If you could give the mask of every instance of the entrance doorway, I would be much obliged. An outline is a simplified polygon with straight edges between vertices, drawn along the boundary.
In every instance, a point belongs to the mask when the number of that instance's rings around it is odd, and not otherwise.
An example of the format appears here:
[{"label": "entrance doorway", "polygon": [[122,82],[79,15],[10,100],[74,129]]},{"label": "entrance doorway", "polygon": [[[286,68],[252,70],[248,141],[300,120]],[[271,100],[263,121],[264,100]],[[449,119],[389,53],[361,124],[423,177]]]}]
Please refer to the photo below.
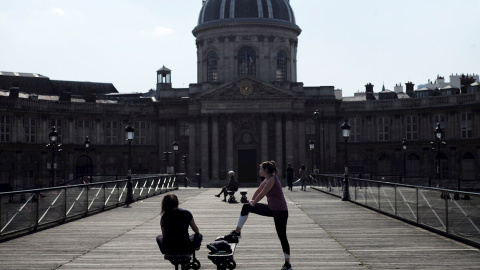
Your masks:
[{"label": "entrance doorway", "polygon": [[238,157],[237,161],[238,167],[238,172],[237,172],[239,184],[246,183],[257,183],[257,173],[259,169],[257,159],[257,151],[254,149],[238,149]]}]

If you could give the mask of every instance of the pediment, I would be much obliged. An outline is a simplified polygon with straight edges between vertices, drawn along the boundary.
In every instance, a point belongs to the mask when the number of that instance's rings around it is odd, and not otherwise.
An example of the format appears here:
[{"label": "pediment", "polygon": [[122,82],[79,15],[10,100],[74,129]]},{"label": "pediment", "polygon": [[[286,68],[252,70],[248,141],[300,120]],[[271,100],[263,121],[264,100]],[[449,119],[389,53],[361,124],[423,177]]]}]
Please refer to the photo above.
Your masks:
[{"label": "pediment", "polygon": [[267,98],[270,99],[275,99],[292,98],[296,96],[295,94],[287,90],[278,87],[272,84],[264,82],[254,78],[248,77],[242,77],[201,93],[195,97],[196,99],[207,100],[221,99],[236,100],[263,99]]}]

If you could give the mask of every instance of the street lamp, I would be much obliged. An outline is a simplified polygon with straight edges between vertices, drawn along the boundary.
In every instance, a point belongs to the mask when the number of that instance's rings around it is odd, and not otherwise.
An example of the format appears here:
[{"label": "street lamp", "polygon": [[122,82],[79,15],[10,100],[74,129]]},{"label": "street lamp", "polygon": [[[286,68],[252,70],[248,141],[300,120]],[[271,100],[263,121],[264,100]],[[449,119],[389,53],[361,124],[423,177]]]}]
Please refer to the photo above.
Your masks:
[{"label": "street lamp", "polygon": [[[446,146],[446,142],[442,140],[444,134],[444,130],[441,128],[440,123],[437,123],[437,125],[434,131],[435,138],[437,142],[437,155],[436,159],[437,163],[437,178],[440,179],[442,178],[442,175],[440,171],[440,149],[442,144]],[[432,150],[435,150],[434,143],[435,142],[431,142]]]},{"label": "street lamp", "polygon": [[173,146],[174,155],[175,161],[174,174],[176,174],[177,170],[177,152],[179,149],[179,145],[177,141],[174,141]]},{"label": "street lamp", "polygon": [[314,113],[314,115],[317,121],[317,124],[318,128],[316,129],[318,133],[318,139],[319,149],[320,147],[320,141],[323,143],[322,144],[322,166],[320,166],[320,162],[318,162],[319,158],[320,160],[320,154],[317,158],[318,166],[319,166],[320,172],[324,172],[325,170],[325,160],[326,162],[325,151],[326,147],[325,146],[325,127],[324,129],[325,122],[323,109],[322,112],[321,116],[322,118],[322,135],[323,139],[322,141],[320,139],[320,130],[319,132],[320,124],[319,126],[320,118],[320,114],[317,109]]},{"label": "street lamp", "polygon": [[[86,152],[87,160],[87,167],[88,169],[88,164],[90,159],[89,158],[88,152],[90,145],[90,141],[88,136],[86,136],[84,143],[85,148]],[[92,175],[91,175],[92,173],[91,172],[89,176],[90,178],[89,182],[92,183]],[[93,160],[92,162],[92,171],[93,169]]]},{"label": "street lamp", "polygon": [[402,144],[403,152],[403,160],[404,164],[403,164],[404,170],[403,179],[405,183],[406,175],[406,153],[407,145],[408,145],[406,141],[406,138],[403,138]]},{"label": "street lamp", "polygon": [[56,145],[57,140],[58,139],[58,135],[56,131],[56,127],[52,125],[51,132],[49,133],[49,137],[50,143],[46,145],[47,148],[51,147],[52,151],[52,161],[50,165],[51,167],[51,186],[53,187],[55,184],[55,146],[57,146],[58,149],[57,150],[59,153],[62,149],[61,148],[62,145],[60,144]]},{"label": "street lamp", "polygon": [[314,172],[313,169],[313,151],[315,147],[315,141],[313,140],[311,140],[307,143],[309,143],[309,147],[311,155],[311,167],[312,173]]},{"label": "street lamp", "polygon": [[132,165],[131,152],[131,144],[134,138],[134,135],[135,129],[130,122],[126,128],[125,127],[126,139],[129,144],[128,168],[128,172],[127,179],[128,179],[127,186],[127,191],[126,202],[127,208],[133,201],[133,184],[131,180]]},{"label": "street lamp", "polygon": [[344,162],[345,166],[344,175],[344,188],[342,197],[342,201],[350,201],[349,185],[348,174],[348,162],[347,147],[347,143],[350,133],[350,129],[351,127],[349,123],[348,123],[346,119],[342,125],[341,124],[342,133],[345,143],[345,153]]}]

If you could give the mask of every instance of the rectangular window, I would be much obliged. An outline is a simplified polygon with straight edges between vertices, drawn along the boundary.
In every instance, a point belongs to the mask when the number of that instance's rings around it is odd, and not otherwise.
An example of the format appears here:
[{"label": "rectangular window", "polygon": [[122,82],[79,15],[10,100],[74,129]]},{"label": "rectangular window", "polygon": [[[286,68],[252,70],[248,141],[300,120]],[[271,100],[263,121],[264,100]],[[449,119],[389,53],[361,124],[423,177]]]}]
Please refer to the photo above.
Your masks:
[{"label": "rectangular window", "polygon": [[144,121],[138,121],[134,122],[135,133],[134,136],[134,144],[139,144],[137,145],[146,144],[146,130],[147,132],[146,126],[146,122]]},{"label": "rectangular window", "polygon": [[412,116],[406,116],[406,137],[407,141],[412,140],[418,140],[418,116],[414,115],[410,115]]},{"label": "rectangular window", "polygon": [[76,143],[79,144],[83,144],[87,136],[90,136],[90,121],[86,120],[77,120],[76,123],[76,131],[75,129],[76,135]]},{"label": "rectangular window", "polygon": [[57,141],[58,143],[62,143],[62,130],[63,132],[62,124],[62,120],[60,119],[51,119],[50,126],[51,127],[55,126],[58,137],[57,136]]},{"label": "rectangular window", "polygon": [[361,119],[359,118],[349,118],[349,124],[351,125],[350,136],[350,141],[353,142],[360,142],[361,138]]},{"label": "rectangular window", "polygon": [[467,138],[472,138],[472,113],[468,112],[463,112],[461,115],[462,119],[461,120],[461,137],[462,139]]},{"label": "rectangular window", "polygon": [[307,120],[305,123],[305,134],[308,135],[312,135],[316,134],[316,126],[314,121],[312,120]]},{"label": "rectangular window", "polygon": [[10,142],[11,140],[11,118],[10,116],[2,115],[0,117],[0,142]]},{"label": "rectangular window", "polygon": [[378,137],[378,141],[390,141],[390,119],[386,117],[378,117],[377,119]]},{"label": "rectangular window", "polygon": [[117,144],[118,142],[118,123],[113,121],[107,121],[106,124],[106,144]]},{"label": "rectangular window", "polygon": [[180,127],[179,132],[180,136],[189,136],[189,125],[187,121],[183,121],[179,123]]},{"label": "rectangular window", "polygon": [[26,118],[25,119],[24,125],[25,131],[25,142],[28,143],[36,143],[36,119],[32,117],[28,117]]}]

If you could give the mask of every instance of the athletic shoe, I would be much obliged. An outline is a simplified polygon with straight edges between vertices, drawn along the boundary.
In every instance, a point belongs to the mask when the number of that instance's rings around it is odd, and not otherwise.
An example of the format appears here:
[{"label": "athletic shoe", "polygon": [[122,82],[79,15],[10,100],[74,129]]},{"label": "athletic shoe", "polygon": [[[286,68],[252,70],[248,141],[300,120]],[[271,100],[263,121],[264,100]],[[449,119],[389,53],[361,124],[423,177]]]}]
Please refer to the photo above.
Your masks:
[{"label": "athletic shoe", "polygon": [[241,233],[237,232],[235,231],[237,230],[234,230],[229,234],[227,236],[235,237],[239,239],[242,238],[241,235]]},{"label": "athletic shoe", "polygon": [[285,262],[285,263],[281,269],[282,270],[292,270],[291,264],[287,262]]},{"label": "athletic shoe", "polygon": [[216,194],[218,195],[215,195],[215,197],[220,197],[220,194]]}]

